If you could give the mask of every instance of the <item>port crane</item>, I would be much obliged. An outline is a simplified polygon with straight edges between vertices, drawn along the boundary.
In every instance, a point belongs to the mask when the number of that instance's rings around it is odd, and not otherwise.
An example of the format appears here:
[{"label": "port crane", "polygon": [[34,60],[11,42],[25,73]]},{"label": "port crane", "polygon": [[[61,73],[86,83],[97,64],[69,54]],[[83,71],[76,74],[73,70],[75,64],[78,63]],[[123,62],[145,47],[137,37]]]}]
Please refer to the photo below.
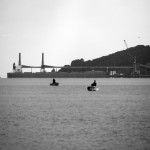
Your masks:
[{"label": "port crane", "polygon": [[[128,49],[128,46],[126,40],[124,40],[125,45],[129,54],[130,60],[133,60],[133,68],[134,66],[133,74],[137,74],[136,63],[136,56],[132,56]],[[134,58],[133,59],[133,57],[134,57]]]}]

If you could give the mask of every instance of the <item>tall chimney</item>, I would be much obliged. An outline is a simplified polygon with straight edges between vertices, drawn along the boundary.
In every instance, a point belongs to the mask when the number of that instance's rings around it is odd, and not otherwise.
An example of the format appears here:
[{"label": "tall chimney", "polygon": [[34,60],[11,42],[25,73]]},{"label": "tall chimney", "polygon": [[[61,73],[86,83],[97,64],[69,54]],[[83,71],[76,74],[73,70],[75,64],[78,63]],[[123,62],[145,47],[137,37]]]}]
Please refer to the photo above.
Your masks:
[{"label": "tall chimney", "polygon": [[44,69],[44,53],[42,53],[42,61],[41,68]]},{"label": "tall chimney", "polygon": [[21,53],[19,53],[19,64],[17,65],[21,66]]}]

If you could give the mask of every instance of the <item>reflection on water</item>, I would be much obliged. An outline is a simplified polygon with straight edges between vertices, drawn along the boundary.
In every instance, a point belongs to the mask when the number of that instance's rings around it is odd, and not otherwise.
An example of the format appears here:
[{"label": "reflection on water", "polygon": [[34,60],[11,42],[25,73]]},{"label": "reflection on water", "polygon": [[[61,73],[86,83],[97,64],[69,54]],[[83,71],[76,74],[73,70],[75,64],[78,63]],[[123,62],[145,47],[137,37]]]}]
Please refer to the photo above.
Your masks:
[{"label": "reflection on water", "polygon": [[50,79],[1,79],[0,82],[0,149],[4,149],[19,150],[21,149],[36,150],[46,149],[57,150],[131,150],[135,149],[138,150],[150,149],[150,143],[149,145],[150,135],[150,95],[149,91],[150,87],[150,83],[149,79],[96,79],[100,90],[96,92],[90,92],[86,90],[86,87],[93,82],[93,79],[57,79],[60,84],[58,87],[49,87]]}]

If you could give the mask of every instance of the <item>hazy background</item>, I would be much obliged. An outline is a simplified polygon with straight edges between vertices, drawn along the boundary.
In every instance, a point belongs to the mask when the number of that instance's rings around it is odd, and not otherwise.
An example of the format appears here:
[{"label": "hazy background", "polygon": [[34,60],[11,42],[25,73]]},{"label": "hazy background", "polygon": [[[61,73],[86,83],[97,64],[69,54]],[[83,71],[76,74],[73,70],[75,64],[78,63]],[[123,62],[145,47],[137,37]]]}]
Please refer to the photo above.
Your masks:
[{"label": "hazy background", "polygon": [[132,47],[138,45],[149,45],[150,37],[150,16],[149,18],[150,10],[150,0],[12,0],[0,0],[0,77],[6,77],[7,73],[12,71],[12,66],[13,62],[18,63],[18,53],[22,52],[22,64],[26,65],[41,66],[41,53],[44,52],[45,56],[45,64],[50,65],[58,65],[62,66],[71,63],[72,60],[82,58],[86,60],[97,58],[121,50],[126,49],[123,39],[126,40],[129,47]]}]

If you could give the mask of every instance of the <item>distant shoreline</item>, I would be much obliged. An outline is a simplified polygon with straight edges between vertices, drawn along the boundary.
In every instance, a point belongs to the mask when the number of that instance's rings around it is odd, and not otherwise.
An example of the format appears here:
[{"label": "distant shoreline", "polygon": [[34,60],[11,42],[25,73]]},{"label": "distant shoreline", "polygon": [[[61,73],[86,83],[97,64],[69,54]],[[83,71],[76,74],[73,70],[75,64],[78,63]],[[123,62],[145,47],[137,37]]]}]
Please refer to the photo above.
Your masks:
[{"label": "distant shoreline", "polygon": [[38,72],[34,73],[30,72],[18,73],[7,73],[7,78],[150,78],[150,75],[133,75],[135,74],[131,75],[120,75],[114,74],[116,75],[110,75],[105,72],[100,72],[96,71],[98,72]]}]

